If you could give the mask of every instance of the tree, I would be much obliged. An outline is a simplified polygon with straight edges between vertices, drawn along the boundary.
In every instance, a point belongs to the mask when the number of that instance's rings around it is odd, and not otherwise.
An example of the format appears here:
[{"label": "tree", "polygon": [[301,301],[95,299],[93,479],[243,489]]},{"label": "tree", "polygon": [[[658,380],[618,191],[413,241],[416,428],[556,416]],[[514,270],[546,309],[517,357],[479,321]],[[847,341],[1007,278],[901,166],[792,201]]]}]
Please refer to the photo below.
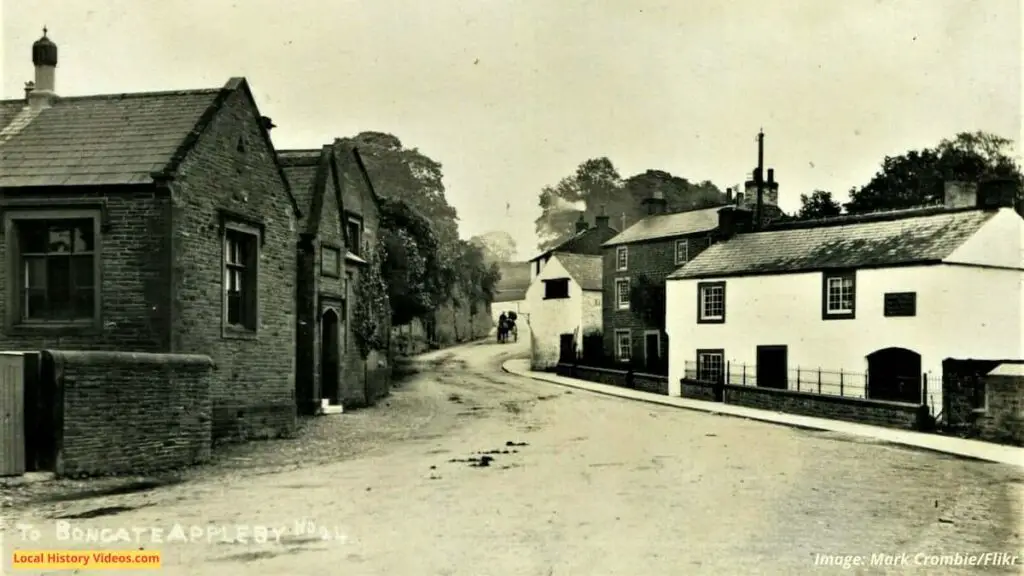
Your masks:
[{"label": "tree", "polygon": [[535,223],[541,250],[550,249],[575,234],[575,224],[582,210],[585,220],[592,223],[595,217],[603,213],[610,217],[610,224],[616,229],[631,225],[646,215],[642,201],[658,189],[665,196],[668,211],[675,212],[724,204],[726,198],[715,185],[707,181],[696,184],[661,170],[648,170],[624,180],[607,157],[586,160],[576,168],[575,173],[561,180],[557,185],[545,187],[541,192],[539,200],[542,213]]},{"label": "tree", "polygon": [[831,192],[820,190],[815,190],[811,195],[801,194],[800,198],[801,202],[801,207],[797,217],[800,219],[814,219],[834,217],[840,215],[843,207],[834,199]]},{"label": "tree", "polygon": [[600,213],[601,206],[605,206],[610,215],[617,207],[624,206],[623,182],[621,177],[610,160],[604,157],[584,161],[578,166],[574,174],[562,179],[557,185],[544,187],[540,195],[541,216],[535,221],[537,235],[540,239],[539,249],[546,250],[559,244],[574,234],[576,221],[582,210],[592,223],[594,217]]},{"label": "tree", "polygon": [[657,282],[645,275],[641,275],[631,287],[630,292],[630,305],[633,315],[649,326],[661,329],[665,328],[666,299],[665,282]]},{"label": "tree", "polygon": [[386,250],[381,266],[391,306],[391,321],[393,325],[403,325],[418,317],[424,317],[434,309],[443,296],[441,289],[440,269],[437,260],[437,238],[429,222],[406,203],[395,199],[382,198],[380,204],[380,230],[381,240]]},{"label": "tree", "polygon": [[371,350],[383,350],[386,346],[385,334],[388,328],[387,323],[391,313],[388,290],[381,271],[381,261],[386,257],[384,245],[380,242],[375,246],[365,241],[364,252],[367,264],[359,273],[355,288],[355,303],[353,315],[353,328],[356,344],[363,359],[366,360]]},{"label": "tree", "polygon": [[438,259],[442,268],[450,267],[455,255],[455,249],[458,238],[458,219],[456,210],[446,201],[442,165],[414,148],[406,148],[396,136],[379,132],[363,132],[354,137],[341,140],[358,148],[376,189],[382,196],[403,201],[431,222],[438,241]]},{"label": "tree", "polygon": [[883,210],[890,210],[942,203],[944,196],[944,181],[956,180],[979,182],[988,179],[1011,179],[1017,183],[1017,208],[1019,213],[1024,205],[1022,198],[1024,179],[1020,167],[1009,151],[1012,142],[997,135],[981,132],[957,134],[954,138],[942,140],[936,147],[910,151],[900,156],[884,158],[880,171],[865,185],[850,192],[851,200],[845,206],[848,213],[862,213]]},{"label": "tree", "polygon": [[475,236],[468,241],[479,248],[480,248],[484,255],[485,260],[489,263],[505,262],[509,262],[514,260],[518,252],[516,243],[512,236],[507,232],[503,231],[491,231]]}]

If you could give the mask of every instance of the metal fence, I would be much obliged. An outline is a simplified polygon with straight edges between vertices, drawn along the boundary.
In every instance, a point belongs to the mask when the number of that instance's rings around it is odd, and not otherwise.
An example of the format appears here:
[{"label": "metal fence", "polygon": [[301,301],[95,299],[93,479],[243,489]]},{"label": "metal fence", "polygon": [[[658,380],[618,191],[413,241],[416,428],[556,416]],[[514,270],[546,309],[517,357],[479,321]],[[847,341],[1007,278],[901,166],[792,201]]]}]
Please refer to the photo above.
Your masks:
[{"label": "metal fence", "polygon": [[[866,398],[868,387],[868,374],[864,372],[857,372],[845,370],[830,370],[817,367],[811,368],[799,368],[787,370],[785,379],[773,374],[771,378],[766,378],[760,383],[760,387],[792,390],[802,392],[845,397]],[[708,383],[724,383],[732,385],[759,386],[757,369],[756,365],[727,362],[722,366],[698,366],[697,361],[686,361],[685,366],[685,378]]]}]

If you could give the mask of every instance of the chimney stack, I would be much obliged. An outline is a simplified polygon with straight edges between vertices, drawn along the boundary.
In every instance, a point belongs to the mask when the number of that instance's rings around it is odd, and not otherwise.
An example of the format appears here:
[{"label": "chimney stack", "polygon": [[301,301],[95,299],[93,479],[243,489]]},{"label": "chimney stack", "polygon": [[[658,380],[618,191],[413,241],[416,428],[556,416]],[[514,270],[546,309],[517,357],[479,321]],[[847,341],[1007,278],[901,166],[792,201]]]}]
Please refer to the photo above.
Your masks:
[{"label": "chimney stack", "polygon": [[974,208],[979,205],[979,197],[977,184],[972,182],[958,181],[946,181],[944,184],[944,204],[946,209]]},{"label": "chimney stack", "polygon": [[726,206],[718,210],[718,223],[717,236],[722,240],[727,240],[736,234],[750,231],[752,224],[752,213],[748,210],[731,206]]},{"label": "chimney stack", "polygon": [[576,230],[576,233],[580,233],[584,232],[588,229],[588,225],[584,218],[584,213],[585,212],[581,211],[578,219],[575,226]]},{"label": "chimney stack", "polygon": [[733,190],[730,186],[726,191],[726,200],[728,204],[732,204],[734,200],[733,195]]},{"label": "chimney stack", "polygon": [[651,192],[650,197],[643,200],[643,204],[647,206],[647,215],[658,215],[666,213],[667,202],[661,189],[656,189]]},{"label": "chimney stack", "polygon": [[609,216],[606,215],[605,210],[605,206],[601,205],[601,214],[595,218],[595,228],[609,228]]},{"label": "chimney stack", "polygon": [[977,207],[985,209],[1011,208],[1015,207],[1018,191],[1018,184],[1016,180],[1009,178],[1000,178],[983,181],[977,186]]},{"label": "chimney stack", "polygon": [[33,89],[27,93],[27,99],[32,107],[38,109],[50,107],[55,97],[55,69],[57,65],[58,57],[57,46],[47,37],[47,29],[43,27],[43,36],[32,45],[32,57],[35,70],[35,79]]}]

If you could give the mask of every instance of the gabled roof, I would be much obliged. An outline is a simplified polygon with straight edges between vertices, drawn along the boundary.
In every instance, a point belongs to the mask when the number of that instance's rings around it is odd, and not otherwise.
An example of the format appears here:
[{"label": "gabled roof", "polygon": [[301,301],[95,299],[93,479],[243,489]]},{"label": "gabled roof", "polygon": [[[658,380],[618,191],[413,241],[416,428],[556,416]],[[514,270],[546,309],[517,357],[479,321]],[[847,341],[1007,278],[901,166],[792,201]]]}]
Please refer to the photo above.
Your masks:
[{"label": "gabled roof", "polygon": [[558,245],[543,252],[532,258],[529,262],[533,262],[557,252],[598,255],[601,253],[601,246],[604,241],[602,237],[610,238],[618,234],[617,230],[609,226],[595,226],[575,234]]},{"label": "gabled roof", "polygon": [[558,252],[553,255],[562,265],[571,277],[584,291],[599,291],[603,290],[602,281],[602,256],[586,255]]},{"label": "gabled roof", "polygon": [[[250,102],[255,106],[247,81],[239,77],[230,79],[222,88],[70,97],[56,97],[49,108],[35,109],[27,106],[24,99],[0,101],[0,188],[142,184],[147,184],[173,176],[198,139],[224,103],[236,90],[243,90]],[[266,127],[259,122],[261,133],[270,151],[274,149]],[[282,179],[287,184],[287,179],[277,166]],[[293,208],[299,210],[292,196]]]},{"label": "gabled roof", "polygon": [[638,242],[672,238],[673,237],[712,231],[718,227],[718,212],[723,206],[713,207],[669,214],[656,215],[643,218],[616,236],[605,242],[604,247]]},{"label": "gabled roof", "polygon": [[687,264],[668,276],[669,280],[799,272],[870,267],[880,267],[941,262],[973,235],[995,215],[997,211],[972,209],[955,211],[936,209],[913,210],[783,225],[761,232],[740,234],[728,240],[711,246]]},{"label": "gabled roof", "polygon": [[[277,151],[278,161],[287,179],[293,195],[302,210],[303,214],[308,216],[312,206],[315,184],[323,150],[319,149],[306,149],[304,150],[281,150]],[[303,231],[308,222],[301,220]]]}]

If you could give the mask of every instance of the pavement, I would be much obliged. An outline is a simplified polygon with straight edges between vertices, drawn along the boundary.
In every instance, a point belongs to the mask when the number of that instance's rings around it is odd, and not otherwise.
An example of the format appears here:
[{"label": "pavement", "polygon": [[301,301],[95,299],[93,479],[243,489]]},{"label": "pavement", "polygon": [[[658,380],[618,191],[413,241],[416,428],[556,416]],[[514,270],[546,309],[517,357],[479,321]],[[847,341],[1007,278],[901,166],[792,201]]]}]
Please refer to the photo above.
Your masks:
[{"label": "pavement", "polygon": [[[217,450],[218,463],[198,469],[182,482],[131,493],[28,502],[4,510],[4,563],[15,550],[159,550],[162,554],[162,573],[200,576],[356,574],[362,576],[618,576],[696,574],[975,574],[979,567],[954,563],[958,555],[1010,554],[984,573],[1019,574],[1024,564],[1024,472],[1016,467],[949,456],[822,431],[787,427],[586,392],[504,372],[501,365],[528,350],[524,343],[503,345],[488,341],[418,356],[415,375],[404,381],[377,407],[312,419],[297,439],[257,442]],[[57,482],[26,485],[17,490],[45,490],[63,485]],[[54,573],[30,570],[18,574]]]},{"label": "pavement", "polygon": [[1024,468],[1024,448],[967,439],[839,421],[835,420],[776,412],[714,402],[667,396],[566,377],[551,373],[530,370],[529,359],[511,359],[503,363],[502,367],[506,372],[559,385],[617,397],[692,410],[808,429],[833,432],[887,443]]}]

